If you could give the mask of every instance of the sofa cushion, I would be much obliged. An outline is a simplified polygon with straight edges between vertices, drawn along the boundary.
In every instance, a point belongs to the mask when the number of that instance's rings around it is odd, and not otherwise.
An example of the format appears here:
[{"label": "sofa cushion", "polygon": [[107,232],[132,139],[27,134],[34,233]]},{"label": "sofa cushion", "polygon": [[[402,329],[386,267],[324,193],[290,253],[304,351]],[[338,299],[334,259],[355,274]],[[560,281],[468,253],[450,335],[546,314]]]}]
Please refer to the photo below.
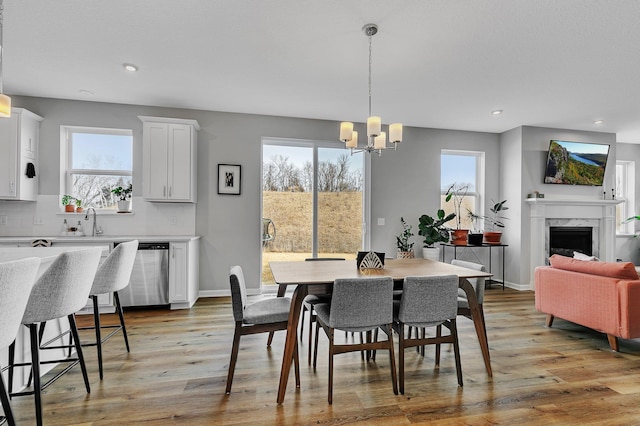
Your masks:
[{"label": "sofa cushion", "polygon": [[638,274],[633,263],[629,262],[611,262],[585,261],[554,254],[549,259],[550,263],[553,268],[601,276],[630,280],[639,280]]}]

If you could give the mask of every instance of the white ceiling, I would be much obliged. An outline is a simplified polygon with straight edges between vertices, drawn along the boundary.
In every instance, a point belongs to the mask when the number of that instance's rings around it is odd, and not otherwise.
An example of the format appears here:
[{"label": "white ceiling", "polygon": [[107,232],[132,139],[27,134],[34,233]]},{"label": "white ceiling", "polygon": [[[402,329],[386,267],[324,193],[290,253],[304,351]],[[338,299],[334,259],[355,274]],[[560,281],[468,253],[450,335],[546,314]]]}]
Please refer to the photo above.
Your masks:
[{"label": "white ceiling", "polygon": [[[338,120],[364,121],[368,113],[367,95],[368,41],[361,29],[365,23],[377,23],[380,32],[373,39],[373,111],[386,123],[397,121],[412,126],[494,132],[502,132],[521,125],[541,126],[617,133],[618,142],[640,143],[640,0],[268,0],[4,0],[4,89],[7,94]],[[134,74],[123,71],[122,63],[135,63],[140,69]],[[501,116],[490,115],[497,108],[505,111]],[[605,120],[603,125],[592,124],[597,119]]]}]

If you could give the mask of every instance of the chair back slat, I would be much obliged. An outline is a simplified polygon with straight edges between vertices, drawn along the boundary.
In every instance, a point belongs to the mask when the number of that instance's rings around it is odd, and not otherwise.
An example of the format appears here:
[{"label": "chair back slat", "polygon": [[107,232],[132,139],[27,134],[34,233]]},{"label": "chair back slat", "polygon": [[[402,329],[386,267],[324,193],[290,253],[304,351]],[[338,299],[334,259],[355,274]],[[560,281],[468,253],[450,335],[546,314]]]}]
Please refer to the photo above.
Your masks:
[{"label": "chair back slat", "polygon": [[390,324],[393,320],[393,281],[391,277],[376,277],[372,278],[336,279],[333,286],[333,292],[331,303],[329,326],[340,330],[363,331],[375,328],[381,325]]},{"label": "chair back slat", "polygon": [[246,286],[242,269],[239,265],[235,265],[230,270],[230,283],[232,302],[232,306],[234,318],[235,321],[242,321],[244,316],[244,309],[247,304],[247,299]]},{"label": "chair back slat", "polygon": [[459,278],[455,275],[445,276],[413,277],[406,277],[403,286],[403,291],[400,303],[398,318],[403,324],[414,326],[432,326],[440,324],[447,320],[456,318],[457,312],[457,294]]}]

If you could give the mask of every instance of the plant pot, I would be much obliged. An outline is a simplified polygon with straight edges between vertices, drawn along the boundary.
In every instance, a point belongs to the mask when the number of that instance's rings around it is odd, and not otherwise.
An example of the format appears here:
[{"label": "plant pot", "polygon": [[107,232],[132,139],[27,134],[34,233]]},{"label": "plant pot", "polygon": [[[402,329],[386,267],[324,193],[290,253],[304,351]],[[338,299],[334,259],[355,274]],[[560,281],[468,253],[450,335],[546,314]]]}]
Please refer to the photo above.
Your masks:
[{"label": "plant pot", "polygon": [[440,248],[438,247],[424,247],[423,246],[422,251],[423,258],[428,259],[435,261],[439,261],[440,259]]},{"label": "plant pot", "polygon": [[484,242],[488,244],[496,244],[496,245],[501,243],[501,237],[502,233],[500,232],[485,232],[484,235]]},{"label": "plant pot", "polygon": [[67,204],[69,205],[65,205],[65,212],[75,212],[75,207],[73,205]]},{"label": "plant pot", "polygon": [[397,254],[397,259],[404,259],[415,258],[415,255],[413,251],[398,251]]},{"label": "plant pot", "polygon": [[452,244],[457,245],[467,245],[467,239],[469,231],[468,229],[456,229],[451,232],[451,234]]},{"label": "plant pot", "polygon": [[468,238],[468,244],[471,245],[475,245],[477,246],[482,245],[483,241],[483,236],[485,236],[481,233],[469,233]]},{"label": "plant pot", "polygon": [[117,204],[118,212],[130,212],[131,208],[131,200],[120,200],[122,201],[118,201]]},{"label": "plant pot", "polygon": [[82,207],[76,207],[76,212],[78,213],[82,213],[84,210],[84,208]]}]

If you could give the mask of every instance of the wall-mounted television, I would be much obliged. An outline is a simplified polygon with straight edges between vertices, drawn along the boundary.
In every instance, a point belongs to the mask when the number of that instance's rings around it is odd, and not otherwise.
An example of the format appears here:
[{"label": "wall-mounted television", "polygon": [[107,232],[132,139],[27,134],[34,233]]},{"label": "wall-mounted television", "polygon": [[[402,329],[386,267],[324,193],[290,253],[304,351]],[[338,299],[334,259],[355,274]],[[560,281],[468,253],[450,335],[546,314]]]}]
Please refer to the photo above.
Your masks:
[{"label": "wall-mounted television", "polygon": [[553,184],[585,185],[596,186],[603,186],[606,165],[610,146],[607,144],[601,144],[555,140],[551,140],[549,147],[545,172],[544,183]]}]

